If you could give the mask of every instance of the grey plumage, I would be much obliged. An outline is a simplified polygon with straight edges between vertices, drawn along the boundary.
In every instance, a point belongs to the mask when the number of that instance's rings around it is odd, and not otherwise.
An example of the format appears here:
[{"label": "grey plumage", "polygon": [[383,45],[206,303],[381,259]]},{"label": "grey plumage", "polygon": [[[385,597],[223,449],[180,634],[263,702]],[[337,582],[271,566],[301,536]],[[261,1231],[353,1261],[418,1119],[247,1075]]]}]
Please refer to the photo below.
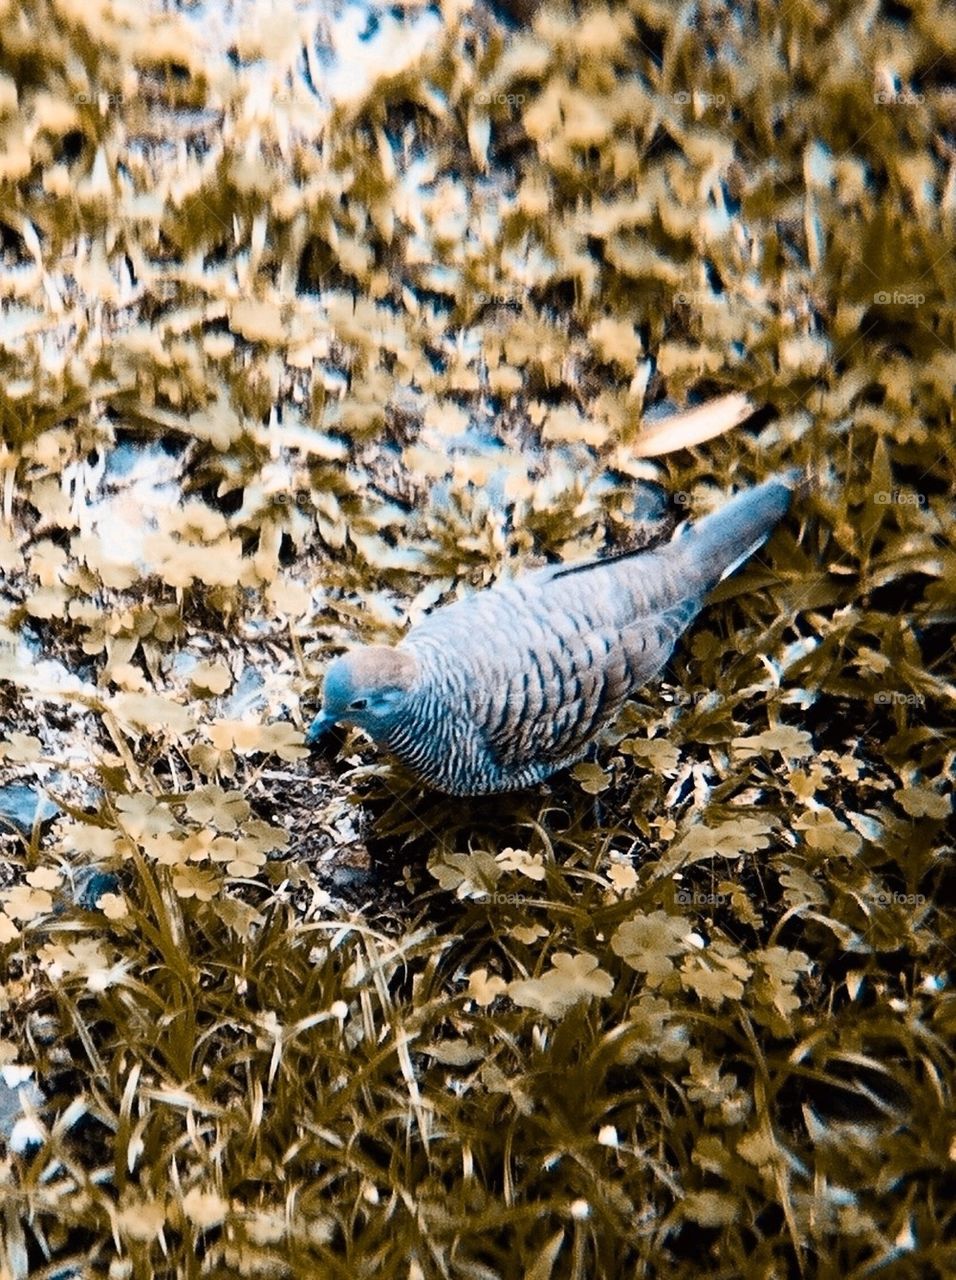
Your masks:
[{"label": "grey plumage", "polygon": [[755,551],[787,511],[791,495],[789,478],[775,479],[740,494],[670,542],[654,550],[535,570],[434,611],[396,646],[364,646],[335,659],[325,675],[322,711],[309,728],[308,741],[316,741],[330,724],[340,721],[357,724],[438,790],[458,795],[508,791],[528,786],[581,759],[601,727],[612,720],[627,699],[662,670],[678,638],[699,611],[709,591]]}]

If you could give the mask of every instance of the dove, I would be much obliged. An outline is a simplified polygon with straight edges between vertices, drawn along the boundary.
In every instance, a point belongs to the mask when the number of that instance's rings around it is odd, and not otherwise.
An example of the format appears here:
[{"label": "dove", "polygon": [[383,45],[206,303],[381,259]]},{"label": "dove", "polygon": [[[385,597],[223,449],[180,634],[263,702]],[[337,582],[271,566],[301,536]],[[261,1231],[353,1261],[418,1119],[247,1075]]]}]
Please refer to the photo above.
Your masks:
[{"label": "dove", "polygon": [[659,673],[714,586],[758,550],[788,509],[796,474],[790,473],[741,492],[658,548],[532,569],[432,611],[394,646],[372,644],[351,649],[331,662],[324,676],[321,710],[308,728],[307,741],[314,745],[334,723],[357,725],[434,789],[459,797],[524,789],[585,758],[600,732],[636,692]]}]

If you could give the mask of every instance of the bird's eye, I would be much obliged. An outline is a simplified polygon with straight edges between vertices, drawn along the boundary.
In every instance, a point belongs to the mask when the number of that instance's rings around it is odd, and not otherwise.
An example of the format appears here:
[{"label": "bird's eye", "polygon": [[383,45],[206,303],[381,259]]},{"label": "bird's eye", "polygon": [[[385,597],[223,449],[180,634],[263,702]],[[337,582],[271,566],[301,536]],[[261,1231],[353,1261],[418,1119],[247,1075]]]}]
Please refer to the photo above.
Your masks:
[{"label": "bird's eye", "polygon": [[355,700],[350,703],[350,709],[355,710],[364,710],[367,706],[367,699],[361,698]]}]

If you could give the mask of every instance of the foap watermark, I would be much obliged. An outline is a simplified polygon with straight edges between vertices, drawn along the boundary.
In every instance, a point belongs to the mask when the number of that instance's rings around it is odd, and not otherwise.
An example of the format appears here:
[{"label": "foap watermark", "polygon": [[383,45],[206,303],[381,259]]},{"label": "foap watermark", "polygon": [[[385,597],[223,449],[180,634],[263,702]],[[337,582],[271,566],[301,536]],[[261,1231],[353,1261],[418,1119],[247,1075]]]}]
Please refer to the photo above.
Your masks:
[{"label": "foap watermark", "polygon": [[714,690],[701,690],[693,691],[678,689],[674,695],[674,703],[677,705],[693,707],[704,704],[711,710],[728,700],[726,696]]},{"label": "foap watermark", "polygon": [[729,895],[715,892],[707,893],[681,888],[676,893],[675,900],[678,904],[698,907],[703,906],[711,907],[724,905],[729,902]]},{"label": "foap watermark", "polygon": [[673,296],[674,304],[692,306],[701,306],[713,302],[716,296],[712,290],[702,289],[695,290],[687,289],[676,292]]},{"label": "foap watermark", "polygon": [[99,92],[95,93],[83,92],[78,92],[73,95],[74,105],[96,105],[102,113],[111,108],[120,106],[126,101],[126,97],[120,93],[111,93]]},{"label": "foap watermark", "polygon": [[873,701],[879,705],[923,706],[925,702],[924,695],[917,693],[911,693],[893,690],[888,692],[884,690],[874,695]]},{"label": "foap watermark", "polygon": [[699,110],[714,107],[724,107],[728,101],[723,93],[713,93],[695,88],[694,90],[680,90],[671,95],[672,101],[677,105],[686,105],[693,104],[695,108]]},{"label": "foap watermark", "polygon": [[519,304],[521,300],[516,290],[502,290],[498,291],[478,290],[471,295],[472,299],[479,304],[510,305]]},{"label": "foap watermark", "polygon": [[898,288],[893,290],[884,290],[876,291],[873,295],[874,304],[881,305],[906,306],[921,306],[925,301],[925,295],[917,290],[903,289]]},{"label": "foap watermark", "polygon": [[885,890],[865,895],[871,903],[881,907],[896,906],[908,906],[923,907],[928,902],[924,895],[916,893],[905,893]]},{"label": "foap watermark", "polygon": [[894,489],[877,491],[873,494],[873,502],[877,505],[925,506],[927,501],[926,495],[918,491],[895,488]]},{"label": "foap watermark", "polygon": [[699,495],[697,496],[687,491],[675,491],[670,496],[673,503],[677,506],[687,508],[693,507],[700,499]]},{"label": "foap watermark", "polygon": [[513,108],[522,106],[526,100],[526,95],[522,93],[508,93],[479,90],[474,96],[475,105],[490,106],[488,105],[505,106]]},{"label": "foap watermark", "polygon": [[276,507],[290,507],[294,506],[304,511],[315,511],[315,502],[312,493],[306,488],[293,491],[277,491],[268,495],[267,501]]},{"label": "foap watermark", "polygon": [[925,102],[925,95],[921,93],[907,89],[900,89],[889,91],[875,91],[873,100],[875,105],[882,106],[915,106]]},{"label": "foap watermark", "polygon": [[530,900],[523,894],[514,892],[510,893],[502,893],[497,891],[486,895],[480,901],[491,905],[502,906],[519,906]]}]

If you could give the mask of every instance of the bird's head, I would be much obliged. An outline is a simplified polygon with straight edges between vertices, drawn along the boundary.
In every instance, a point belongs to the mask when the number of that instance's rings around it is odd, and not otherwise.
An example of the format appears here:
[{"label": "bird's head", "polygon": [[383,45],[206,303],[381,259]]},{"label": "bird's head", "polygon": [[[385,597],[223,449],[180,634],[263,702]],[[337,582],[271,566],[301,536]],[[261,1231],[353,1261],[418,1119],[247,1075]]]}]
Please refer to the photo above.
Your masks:
[{"label": "bird's head", "polygon": [[407,698],[416,678],[417,664],[413,654],[406,650],[382,645],[371,645],[354,649],[335,659],[327,668],[322,691],[322,708],[309,727],[305,738],[311,744],[317,742],[327,729],[338,722],[353,724],[363,729],[376,741],[384,740],[393,726],[401,719]]}]

